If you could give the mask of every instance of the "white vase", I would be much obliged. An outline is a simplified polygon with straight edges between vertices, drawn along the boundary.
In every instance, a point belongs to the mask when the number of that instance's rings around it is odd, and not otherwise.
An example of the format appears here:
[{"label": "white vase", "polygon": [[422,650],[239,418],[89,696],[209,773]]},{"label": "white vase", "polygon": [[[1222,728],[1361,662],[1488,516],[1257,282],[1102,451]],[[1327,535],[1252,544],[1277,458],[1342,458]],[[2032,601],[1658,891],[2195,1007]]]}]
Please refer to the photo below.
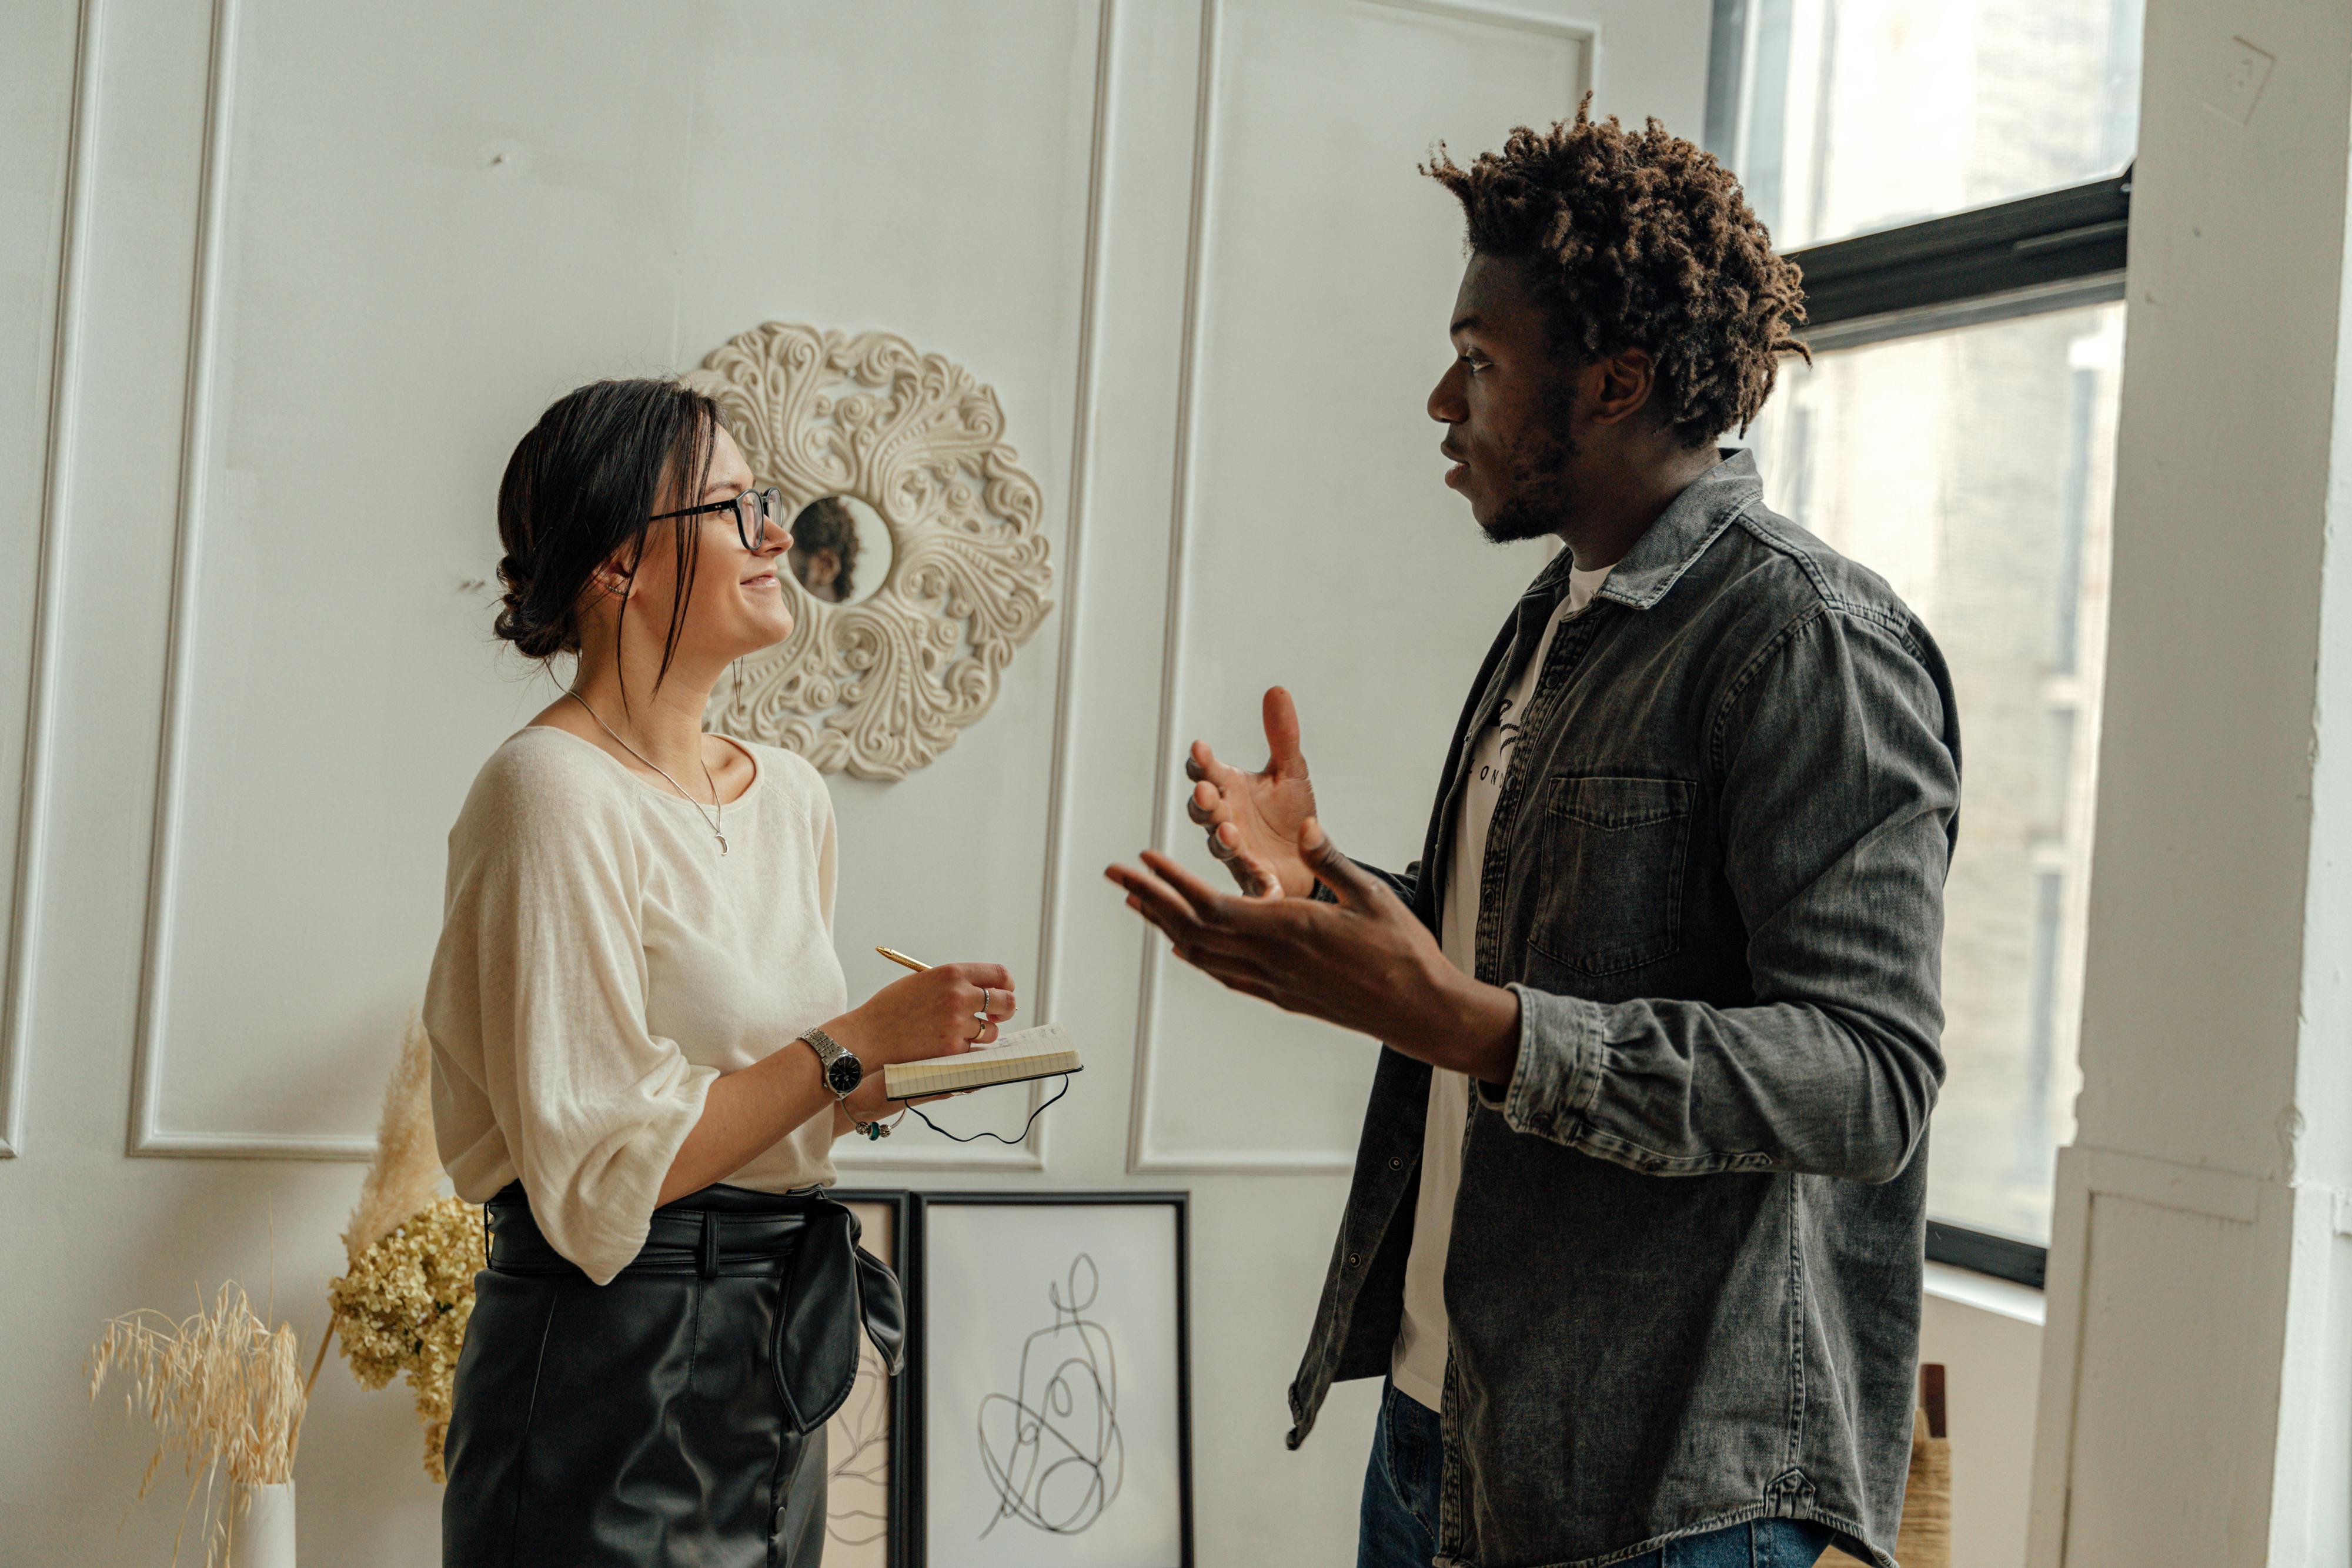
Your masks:
[{"label": "white vase", "polygon": [[294,1482],[288,1482],[243,1488],[250,1506],[232,1521],[232,1568],[296,1568],[296,1516]]}]

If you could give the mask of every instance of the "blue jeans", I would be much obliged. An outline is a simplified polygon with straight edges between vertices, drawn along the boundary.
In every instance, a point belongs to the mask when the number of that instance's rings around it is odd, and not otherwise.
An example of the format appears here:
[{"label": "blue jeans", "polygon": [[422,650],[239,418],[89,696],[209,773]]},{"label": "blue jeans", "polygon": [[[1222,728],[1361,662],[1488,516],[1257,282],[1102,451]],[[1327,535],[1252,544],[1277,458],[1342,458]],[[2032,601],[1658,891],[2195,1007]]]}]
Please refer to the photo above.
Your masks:
[{"label": "blue jeans", "polygon": [[[1358,1568],[1428,1568],[1436,1553],[1435,1536],[1443,1469],[1443,1442],[1439,1416],[1389,1384],[1384,1389],[1361,1500]],[[1773,1518],[1673,1541],[1657,1552],[1626,1561],[1617,1568],[1811,1568],[1832,1541],[1832,1532],[1823,1525]]]}]

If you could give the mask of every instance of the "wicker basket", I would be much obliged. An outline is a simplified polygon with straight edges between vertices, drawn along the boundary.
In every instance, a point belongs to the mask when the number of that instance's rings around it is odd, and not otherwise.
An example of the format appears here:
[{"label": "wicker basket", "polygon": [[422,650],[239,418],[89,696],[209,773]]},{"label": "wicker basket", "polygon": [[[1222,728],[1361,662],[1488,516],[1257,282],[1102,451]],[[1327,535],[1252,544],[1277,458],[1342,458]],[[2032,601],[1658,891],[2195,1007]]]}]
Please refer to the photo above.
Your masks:
[{"label": "wicker basket", "polygon": [[[1916,1411],[1903,1514],[1895,1550],[1900,1568],[1951,1568],[1951,1479],[1950,1443],[1945,1433],[1943,1365],[1922,1366],[1923,1407]],[[1868,1568],[1834,1545],[1819,1561],[1816,1568]]]}]

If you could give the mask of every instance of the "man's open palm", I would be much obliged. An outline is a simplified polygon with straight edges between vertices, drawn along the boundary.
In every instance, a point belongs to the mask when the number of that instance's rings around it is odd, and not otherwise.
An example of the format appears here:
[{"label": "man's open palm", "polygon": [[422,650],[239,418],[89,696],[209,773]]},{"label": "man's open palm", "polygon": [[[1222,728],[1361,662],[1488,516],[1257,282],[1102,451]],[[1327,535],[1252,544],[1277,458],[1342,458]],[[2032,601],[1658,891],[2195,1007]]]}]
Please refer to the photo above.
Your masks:
[{"label": "man's open palm", "polygon": [[1195,784],[1187,808],[1192,820],[1205,829],[1211,853],[1224,862],[1244,892],[1258,897],[1308,896],[1317,882],[1299,844],[1302,827],[1316,815],[1315,799],[1300,745],[1299,722],[1288,691],[1274,686],[1265,694],[1262,716],[1270,756],[1264,770],[1250,774],[1220,761],[1205,741],[1194,741],[1184,771]]}]

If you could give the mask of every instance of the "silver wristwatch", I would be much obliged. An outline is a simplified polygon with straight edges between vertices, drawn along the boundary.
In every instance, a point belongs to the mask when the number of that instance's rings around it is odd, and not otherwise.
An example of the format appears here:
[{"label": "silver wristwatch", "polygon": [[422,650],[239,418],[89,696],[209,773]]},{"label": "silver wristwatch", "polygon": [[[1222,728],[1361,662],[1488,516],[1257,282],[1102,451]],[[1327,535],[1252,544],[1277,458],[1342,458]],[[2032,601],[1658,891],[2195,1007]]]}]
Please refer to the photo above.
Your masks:
[{"label": "silver wristwatch", "polygon": [[808,1043],[819,1057],[822,1080],[837,1098],[845,1100],[863,1082],[864,1070],[861,1061],[820,1028],[809,1028],[798,1037]]}]

